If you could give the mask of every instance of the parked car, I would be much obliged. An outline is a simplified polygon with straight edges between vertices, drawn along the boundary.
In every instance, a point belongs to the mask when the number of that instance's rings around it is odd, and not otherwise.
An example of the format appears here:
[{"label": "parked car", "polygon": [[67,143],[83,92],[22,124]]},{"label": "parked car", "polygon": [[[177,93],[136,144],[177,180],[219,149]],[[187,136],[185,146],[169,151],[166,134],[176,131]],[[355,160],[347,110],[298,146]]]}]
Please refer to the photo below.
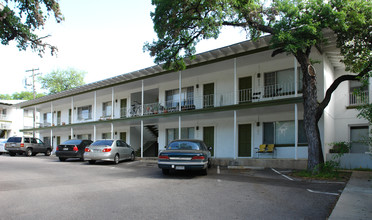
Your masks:
[{"label": "parked car", "polygon": [[125,142],[121,140],[97,140],[88,147],[85,148],[84,159],[85,160],[89,162],[90,164],[94,164],[97,160],[112,161],[116,164],[120,163],[119,162],[119,161],[128,159],[133,160],[135,159],[135,154],[134,149]]},{"label": "parked car", "polygon": [[38,138],[26,137],[9,137],[5,146],[5,150],[7,150],[8,151],[10,156],[15,156],[17,152],[19,154],[24,154],[27,156],[34,156],[38,153],[44,153],[46,157],[51,155],[52,148],[48,145],[44,143],[39,139]]},{"label": "parked car", "polygon": [[68,140],[57,146],[56,151],[56,156],[60,158],[59,159],[60,161],[64,161],[69,158],[80,158],[80,160],[84,161],[84,156],[85,148],[94,142],[90,140],[86,140],[72,139],[73,140]]},{"label": "parked car", "polygon": [[192,140],[187,139],[183,140],[175,140],[171,142],[165,150],[159,153],[158,160],[158,167],[162,169],[163,174],[165,175],[169,174],[170,170],[201,170],[204,175],[207,175],[208,168],[212,167],[211,166],[211,154],[210,152],[211,148],[208,149],[204,142],[200,140]]},{"label": "parked car", "polygon": [[8,153],[9,152],[5,150],[5,144],[7,141],[7,139],[0,139],[0,155],[4,153]]}]

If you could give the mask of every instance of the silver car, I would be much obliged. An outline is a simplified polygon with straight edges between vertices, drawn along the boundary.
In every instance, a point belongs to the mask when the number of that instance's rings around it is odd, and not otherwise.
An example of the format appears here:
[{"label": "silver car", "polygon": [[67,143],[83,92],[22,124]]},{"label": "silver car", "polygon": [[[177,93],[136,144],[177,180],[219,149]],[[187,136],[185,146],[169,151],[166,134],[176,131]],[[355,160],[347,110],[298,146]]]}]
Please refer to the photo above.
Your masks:
[{"label": "silver car", "polygon": [[125,142],[121,140],[97,140],[90,145],[85,148],[84,159],[85,160],[89,162],[90,164],[94,164],[97,160],[109,161],[113,161],[116,165],[120,162],[119,161],[128,159],[133,160],[135,159],[135,154],[134,149]]}]

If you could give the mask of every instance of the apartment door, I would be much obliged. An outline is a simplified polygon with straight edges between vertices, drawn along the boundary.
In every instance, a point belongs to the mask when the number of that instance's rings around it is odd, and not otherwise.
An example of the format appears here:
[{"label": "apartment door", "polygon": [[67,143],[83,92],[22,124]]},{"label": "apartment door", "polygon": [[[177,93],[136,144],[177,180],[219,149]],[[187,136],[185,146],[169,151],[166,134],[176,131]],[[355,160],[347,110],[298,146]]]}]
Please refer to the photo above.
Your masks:
[{"label": "apartment door", "polygon": [[212,148],[211,153],[212,156],[214,156],[214,128],[213,126],[211,127],[203,127],[203,140],[209,149],[210,146]]},{"label": "apartment door", "polygon": [[239,78],[239,103],[250,102],[252,99],[252,77],[251,76],[247,77]]},{"label": "apartment door", "polygon": [[120,132],[120,139],[124,141],[125,142],[127,142],[126,136],[127,138],[126,132]]},{"label": "apartment door", "polygon": [[203,108],[215,107],[214,106],[214,83],[210,83],[208,84],[204,84],[203,87]]},{"label": "apartment door", "polygon": [[121,99],[120,102],[120,116],[121,118],[125,118],[127,115],[127,99]]},{"label": "apartment door", "polygon": [[251,124],[240,124],[238,128],[238,157],[251,157],[251,140],[252,142],[251,133]]}]

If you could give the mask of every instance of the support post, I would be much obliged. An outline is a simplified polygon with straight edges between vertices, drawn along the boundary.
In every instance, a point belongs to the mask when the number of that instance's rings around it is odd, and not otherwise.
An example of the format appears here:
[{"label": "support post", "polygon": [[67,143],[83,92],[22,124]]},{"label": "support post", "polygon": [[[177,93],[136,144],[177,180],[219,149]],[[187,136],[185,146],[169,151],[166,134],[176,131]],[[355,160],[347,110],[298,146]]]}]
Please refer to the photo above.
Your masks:
[{"label": "support post", "polygon": [[143,141],[144,136],[144,132],[143,125],[144,127],[143,122],[143,120],[141,120],[141,158],[143,158],[143,149],[144,139]]},{"label": "support post", "polygon": [[298,106],[299,105],[295,104],[295,160],[299,159],[298,158]]}]

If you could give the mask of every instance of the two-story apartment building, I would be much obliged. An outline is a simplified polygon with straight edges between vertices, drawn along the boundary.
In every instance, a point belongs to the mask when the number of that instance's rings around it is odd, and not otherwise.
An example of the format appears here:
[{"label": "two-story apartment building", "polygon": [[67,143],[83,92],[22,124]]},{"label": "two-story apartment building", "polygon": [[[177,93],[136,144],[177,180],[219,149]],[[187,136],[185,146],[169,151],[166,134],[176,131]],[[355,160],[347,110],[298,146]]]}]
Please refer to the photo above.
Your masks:
[{"label": "two-story apartment building", "polygon": [[[302,76],[299,69],[299,65],[293,56],[284,53],[271,58],[272,51],[269,47],[270,36],[266,36],[256,41],[247,41],[199,54],[192,60],[187,60],[187,70],[177,72],[164,70],[158,65],[89,84],[56,94],[21,103],[19,107],[29,110],[37,109],[40,114],[40,119],[35,127],[23,131],[35,132],[45,141],[49,142],[54,146],[70,138],[88,138],[93,140],[112,138],[121,138],[139,151],[141,157],[156,156],[170,141],[180,138],[202,139],[213,148],[212,154],[216,162],[223,164],[232,164],[249,165],[252,161],[266,163],[279,163],[284,160],[293,162],[290,166],[305,167],[307,156],[307,140],[304,132],[303,115]],[[328,153],[329,143],[344,140],[346,136],[350,140],[354,130],[369,128],[366,120],[356,118],[357,111],[349,106],[359,103],[350,92],[356,85],[345,81],[336,91],[319,124],[324,151]],[[311,59],[321,61],[315,67],[317,76],[319,100],[323,97],[327,88],[337,76],[344,74],[344,67],[339,63],[338,52],[333,45],[324,46],[324,52],[314,48],[311,54]],[[258,149],[261,144],[275,144],[274,154],[259,154]],[[370,91],[366,91],[366,99],[370,99],[368,95]],[[275,158],[269,160],[263,158]]]}]

